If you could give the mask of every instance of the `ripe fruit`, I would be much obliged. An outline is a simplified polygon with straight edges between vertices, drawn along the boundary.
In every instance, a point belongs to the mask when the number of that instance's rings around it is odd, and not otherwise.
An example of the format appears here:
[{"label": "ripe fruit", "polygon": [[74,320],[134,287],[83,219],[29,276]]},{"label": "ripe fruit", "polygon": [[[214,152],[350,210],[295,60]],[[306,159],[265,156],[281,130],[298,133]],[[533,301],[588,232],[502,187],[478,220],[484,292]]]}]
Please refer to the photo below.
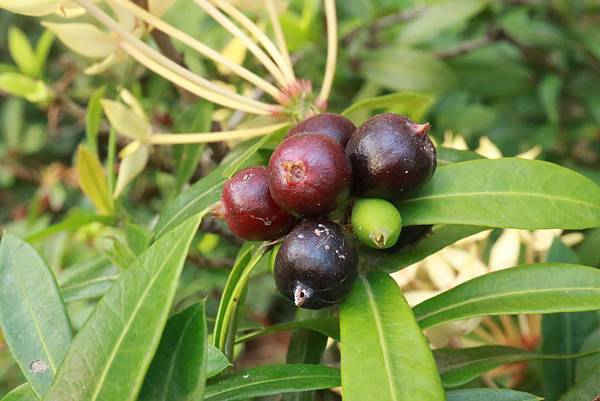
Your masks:
[{"label": "ripe fruit", "polygon": [[360,241],[366,246],[377,249],[386,249],[395,245],[402,229],[402,222],[400,213],[393,204],[383,199],[367,198],[363,198],[355,201],[352,211],[351,219],[353,232]]},{"label": "ripe fruit", "polygon": [[352,171],[350,163],[342,147],[331,138],[322,134],[310,134],[305,133],[295,135],[284,140],[276,149],[272,155],[269,164],[269,187],[272,197],[279,206],[292,213],[304,216],[313,217],[320,216],[332,211],[339,205],[347,200],[352,179]]},{"label": "ripe fruit", "polygon": [[392,113],[384,113],[367,120],[352,136],[347,146],[346,151],[351,161],[354,174],[354,188],[357,194],[388,199],[399,198],[425,184],[432,176],[436,167],[436,155],[435,148],[428,135],[430,124],[417,124],[405,117]]},{"label": "ripe fruit", "polygon": [[338,303],[347,294],[356,278],[358,257],[351,233],[340,225],[324,219],[304,220],[290,232],[285,239],[276,257],[275,266],[275,280],[278,290],[297,306],[310,309],[318,309]]},{"label": "ripe fruit", "polygon": [[303,133],[320,133],[328,136],[335,140],[343,147],[345,147],[356,128],[353,122],[341,115],[330,113],[324,113],[322,114],[318,114],[300,122],[289,131],[287,137]]},{"label": "ripe fruit", "polygon": [[221,200],[215,209],[214,214],[224,218],[232,232],[241,237],[248,240],[270,240],[277,239],[291,230],[296,222],[296,218],[280,208],[271,197],[268,186],[268,169],[262,165],[241,170],[225,183],[222,194]]}]

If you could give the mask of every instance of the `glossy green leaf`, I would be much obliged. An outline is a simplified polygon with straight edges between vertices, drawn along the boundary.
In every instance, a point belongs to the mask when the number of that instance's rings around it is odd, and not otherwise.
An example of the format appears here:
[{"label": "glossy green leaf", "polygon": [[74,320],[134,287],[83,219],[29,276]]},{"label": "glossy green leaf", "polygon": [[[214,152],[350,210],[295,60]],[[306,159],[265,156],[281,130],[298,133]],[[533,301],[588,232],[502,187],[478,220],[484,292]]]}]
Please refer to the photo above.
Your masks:
[{"label": "glossy green leaf", "polygon": [[587,375],[579,381],[561,397],[559,401],[595,401],[600,394],[599,382],[600,384],[600,370],[596,369]]},{"label": "glossy green leaf", "polygon": [[437,225],[432,227],[432,232],[413,246],[409,246],[401,249],[393,248],[389,250],[374,250],[362,248],[361,256],[365,258],[369,266],[375,270],[381,270],[387,272],[394,272],[411,265],[454,243],[459,240],[478,233],[486,229],[485,228],[472,226],[460,225]]},{"label": "glossy green leaf", "polygon": [[452,27],[463,23],[483,10],[489,2],[488,0],[447,0],[427,7],[418,17],[413,19],[406,24],[399,35],[399,39],[402,43],[411,44],[418,44]]},{"label": "glossy green leaf", "polygon": [[40,73],[39,66],[32,47],[28,39],[22,30],[15,26],[9,28],[8,37],[8,43],[11,56],[23,74],[33,78],[38,78]]},{"label": "glossy green leaf", "polygon": [[600,309],[600,270],[585,266],[554,263],[541,263],[543,264],[524,265],[487,274],[468,281],[452,289],[438,295],[416,306],[414,310],[420,325],[423,329],[451,321],[464,319],[477,316],[526,313],[546,313],[583,311]]},{"label": "glossy green leaf", "polygon": [[418,91],[438,93],[446,91],[454,86],[456,79],[453,72],[446,64],[439,60],[430,53],[406,47],[394,46],[365,53],[362,61],[361,74],[369,81],[391,90],[398,91]]},{"label": "glossy green leaf", "polygon": [[215,322],[213,337],[213,345],[217,346],[227,357],[231,359],[233,355],[233,348],[235,341],[235,336],[237,329],[237,317],[238,307],[244,295],[248,281],[252,272],[266,251],[266,246],[259,243],[246,243],[239,252],[238,256],[231,270],[226,284],[222,294]]},{"label": "glossy green leaf", "polygon": [[369,111],[377,109],[382,109],[405,115],[412,119],[417,121],[421,119],[432,104],[434,100],[432,96],[417,93],[405,92],[401,92],[364,99],[356,102],[344,110],[341,114],[351,119],[359,125],[364,121],[358,121],[352,117],[357,112]]},{"label": "glossy green leaf", "polygon": [[438,169],[429,183],[422,189],[398,205],[405,225],[440,224],[460,224],[507,228],[534,229],[555,228],[576,229],[600,226],[600,186],[576,172],[548,162],[511,158],[493,160],[485,159],[452,164]]},{"label": "glossy green leaf", "polygon": [[48,389],[69,347],[72,337],[71,327],[52,271],[32,247],[15,236],[5,234],[0,244],[0,300],[0,326],[6,342],[14,357],[36,394],[43,395]]},{"label": "glossy green leaf", "polygon": [[[197,168],[206,145],[204,144],[190,144],[186,145],[179,145],[173,146],[173,156],[175,163],[175,169],[176,185],[178,189],[192,178]],[[211,102],[198,102],[185,109],[175,120],[175,128],[177,132],[209,132],[211,127],[213,108]]]},{"label": "glossy green leaf", "polygon": [[472,389],[456,390],[447,392],[447,401],[523,401],[541,401],[543,398],[523,392],[505,389],[489,389]]},{"label": "glossy green leaf", "polygon": [[353,289],[341,305],[340,314],[342,384],[345,401],[372,401],[388,400],[392,401],[417,400],[440,401],[445,400],[443,388],[428,344],[419,327],[411,310],[394,280],[386,274],[374,271],[367,277],[360,275]]},{"label": "glossy green leaf", "polygon": [[436,147],[437,161],[438,167],[446,166],[446,165],[454,163],[466,161],[473,160],[483,159],[484,157],[475,152],[467,150],[460,150],[451,148],[443,147]]},{"label": "glossy green leaf", "polygon": [[339,323],[337,318],[331,316],[325,317],[302,320],[297,320],[265,327],[264,329],[245,334],[237,338],[236,343],[245,342],[263,336],[281,332],[299,329],[308,329],[317,332],[334,339],[339,340]]},{"label": "glossy green leaf", "polygon": [[138,401],[183,401],[202,400],[205,388],[207,359],[207,332],[204,302],[191,306],[169,318],[159,346],[145,378],[143,386]]},{"label": "glossy green leaf", "polygon": [[101,87],[93,93],[88,102],[85,119],[86,137],[87,146],[92,153],[97,155],[97,140],[101,122],[102,112],[102,107],[100,102],[105,93],[105,87]]},{"label": "glossy green leaf", "polygon": [[443,383],[446,388],[455,388],[463,385],[471,381],[484,373],[502,365],[529,360],[560,361],[574,361],[575,359],[600,353],[600,347],[589,351],[577,353],[568,353],[552,354],[532,352],[522,349],[503,346],[490,345],[492,346],[484,346],[458,349],[456,348],[447,348],[434,350],[434,355]]},{"label": "glossy green leaf", "polygon": [[243,400],[270,395],[278,395],[290,392],[332,388],[340,386],[340,374],[338,369],[319,365],[295,364],[263,366],[225,375],[219,376],[209,382],[205,394],[205,401],[226,401]]},{"label": "glossy green leaf", "polygon": [[77,155],[76,168],[81,189],[92,202],[99,214],[110,214],[114,207],[112,198],[109,192],[105,175],[103,168],[96,155],[83,146],[79,146]]},{"label": "glossy green leaf", "polygon": [[[542,352],[546,354],[573,353],[579,352],[585,340],[598,326],[599,320],[596,312],[587,312],[547,314],[542,317]],[[575,367],[577,361],[571,360],[556,361],[552,360],[546,360],[542,364],[544,395],[548,400],[556,400],[569,388],[575,383]],[[546,262],[569,263],[579,263],[577,255],[556,236],[546,258]]]},{"label": "glossy green leaf", "polygon": [[127,269],[101,300],[76,336],[44,401],[131,401],[135,399],[153,355],[158,345],[178,283],[178,279],[192,239],[197,229],[201,215],[196,215],[160,238]]},{"label": "glossy green leaf", "polygon": [[4,396],[0,401],[39,401],[35,393],[29,384],[24,384],[14,389]]},{"label": "glossy green leaf", "polygon": [[53,33],[49,30],[45,30],[40,37],[36,45],[35,51],[35,55],[39,67],[40,75],[42,75],[47,63],[47,59],[55,37]]},{"label": "glossy green leaf", "polygon": [[231,365],[231,364],[225,355],[217,348],[209,344],[208,346],[207,357],[206,378],[208,379],[213,377],[220,373]]}]

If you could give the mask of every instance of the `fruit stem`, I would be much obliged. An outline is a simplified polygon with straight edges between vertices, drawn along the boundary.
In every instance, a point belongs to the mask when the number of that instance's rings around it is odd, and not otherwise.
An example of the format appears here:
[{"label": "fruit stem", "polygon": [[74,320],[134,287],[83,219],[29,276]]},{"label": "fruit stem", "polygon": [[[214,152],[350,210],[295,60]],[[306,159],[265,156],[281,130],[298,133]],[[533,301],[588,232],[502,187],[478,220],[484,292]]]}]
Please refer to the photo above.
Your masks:
[{"label": "fruit stem", "polygon": [[263,50],[249,37],[240,29],[224,14],[216,8],[216,7],[206,0],[194,0],[194,2],[215,20],[235,37],[239,39],[254,56],[258,59],[283,88],[288,82],[280,70]]},{"label": "fruit stem", "polygon": [[293,82],[295,78],[291,63],[287,62],[285,54],[287,53],[287,46],[283,47],[284,54],[280,53],[277,48],[265,33],[251,20],[231,4],[223,0],[212,0],[218,7],[234,19],[253,35],[265,49],[278,66],[285,77],[288,81]]},{"label": "fruit stem", "polygon": [[289,123],[281,123],[255,128],[215,132],[178,134],[170,133],[155,134],[151,136],[151,143],[157,145],[183,144],[202,143],[209,143],[233,140],[243,140],[265,135],[276,131],[289,125]]},{"label": "fruit stem", "polygon": [[271,25],[275,36],[276,42],[282,57],[283,66],[280,65],[284,73],[288,72],[287,77],[290,82],[296,81],[291,60],[277,12],[275,5],[274,0],[265,0],[266,7],[271,21]]},{"label": "fruit stem", "polygon": [[242,78],[261,89],[276,99],[280,94],[279,90],[274,86],[268,82],[239,64],[232,61],[210,47],[199,41],[182,31],[156,17],[141,7],[128,0],[109,0],[109,1],[127,9],[133,13],[134,15],[153,27],[178,40],[214,62],[225,66]]},{"label": "fruit stem", "polygon": [[331,89],[336,68],[338,39],[337,36],[337,19],[335,5],[335,0],[324,0],[325,10],[327,25],[327,45],[328,49],[326,67],[324,75],[323,82],[317,101],[317,104],[326,105]]},{"label": "fruit stem", "polygon": [[121,48],[140,63],[146,67],[184,89],[198,96],[223,106],[246,111],[250,113],[266,115],[273,113],[274,109],[279,109],[280,106],[266,104],[246,97],[222,88],[182,67],[150,47],[121,26],[90,0],[76,0],[78,4],[101,23],[118,35]]}]

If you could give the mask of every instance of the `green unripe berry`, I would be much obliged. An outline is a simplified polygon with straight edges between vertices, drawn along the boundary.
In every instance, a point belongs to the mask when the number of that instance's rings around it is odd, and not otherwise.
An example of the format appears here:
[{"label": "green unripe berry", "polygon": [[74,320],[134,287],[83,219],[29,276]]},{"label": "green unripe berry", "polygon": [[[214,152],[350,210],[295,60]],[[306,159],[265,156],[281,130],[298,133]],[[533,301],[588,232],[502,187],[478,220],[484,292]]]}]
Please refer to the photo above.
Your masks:
[{"label": "green unripe berry", "polygon": [[386,249],[395,245],[401,232],[402,224],[401,215],[395,206],[388,201],[382,199],[368,198],[356,199],[353,207],[351,219],[353,231],[356,237],[366,246],[377,249]]}]

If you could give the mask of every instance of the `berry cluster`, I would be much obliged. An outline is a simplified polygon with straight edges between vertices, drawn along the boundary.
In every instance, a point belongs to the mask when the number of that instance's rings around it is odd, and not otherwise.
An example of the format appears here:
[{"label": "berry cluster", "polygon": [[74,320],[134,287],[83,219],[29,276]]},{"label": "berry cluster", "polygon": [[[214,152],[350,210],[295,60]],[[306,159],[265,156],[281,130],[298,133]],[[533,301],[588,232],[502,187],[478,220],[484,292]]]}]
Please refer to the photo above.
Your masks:
[{"label": "berry cluster", "polygon": [[[434,146],[428,136],[429,124],[417,124],[406,117],[391,113],[384,113],[371,118],[357,129],[351,121],[340,115],[332,114],[319,114],[297,124],[272,154],[268,167],[253,167],[240,171],[225,184],[221,200],[214,212],[223,218],[234,233],[247,240],[274,240],[286,235],[275,259],[275,279],[278,290],[297,306],[315,309],[338,303],[350,289],[357,275],[358,255],[354,237],[367,246],[378,250],[393,247],[399,239],[402,224],[400,214],[391,201],[397,200],[418,188],[430,179],[436,169],[436,155]],[[355,197],[351,214],[352,233],[347,225],[332,221],[331,216],[343,216],[351,197]]]}]

